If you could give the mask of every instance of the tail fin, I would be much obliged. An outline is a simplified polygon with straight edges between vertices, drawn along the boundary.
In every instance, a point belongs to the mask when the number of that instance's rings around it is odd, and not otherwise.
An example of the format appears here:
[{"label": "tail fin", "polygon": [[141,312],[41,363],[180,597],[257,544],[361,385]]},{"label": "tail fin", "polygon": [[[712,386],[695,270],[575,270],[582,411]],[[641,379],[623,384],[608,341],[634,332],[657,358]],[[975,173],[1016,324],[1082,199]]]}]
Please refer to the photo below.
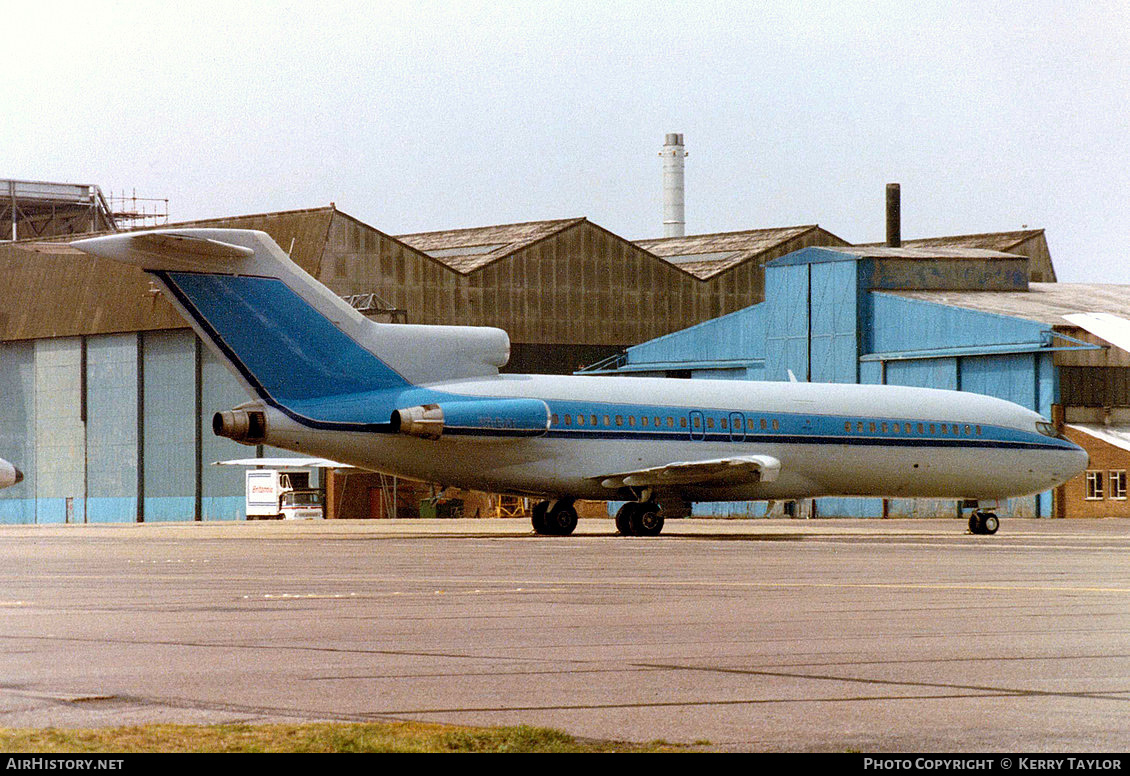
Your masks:
[{"label": "tail fin", "polygon": [[267,234],[258,231],[225,229],[180,229],[119,234],[75,241],[70,244],[83,252],[139,266],[161,283],[170,301],[254,395],[283,407],[335,396],[393,390],[471,377],[496,376],[510,354],[506,332],[494,328],[384,324],[369,321],[290,260]]}]

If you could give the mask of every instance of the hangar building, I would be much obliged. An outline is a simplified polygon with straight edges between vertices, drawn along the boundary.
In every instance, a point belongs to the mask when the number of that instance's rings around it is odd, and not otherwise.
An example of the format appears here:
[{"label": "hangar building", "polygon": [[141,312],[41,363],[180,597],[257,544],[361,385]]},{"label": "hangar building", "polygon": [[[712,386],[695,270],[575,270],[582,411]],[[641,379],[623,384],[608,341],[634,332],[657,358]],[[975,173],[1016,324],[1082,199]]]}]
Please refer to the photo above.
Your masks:
[{"label": "hangar building", "polygon": [[[1125,475],[1130,463],[1130,354],[1069,323],[1063,315],[1081,312],[1106,312],[1130,318],[1130,287],[1034,282],[1035,277],[1055,280],[1042,231],[910,241],[899,246],[819,247],[803,249],[767,264],[765,302],[627,349],[623,355],[586,370],[591,373],[645,374],[704,378],[787,380],[790,371],[800,380],[922,386],[964,390],[997,396],[1036,410],[1054,420],[1091,453],[1093,470],[1051,493],[1012,501],[1001,513],[1022,516],[1130,515]],[[807,507],[824,516],[957,516],[955,502],[864,499],[820,499]],[[699,514],[720,510],[765,514],[766,504],[696,505]]]}]

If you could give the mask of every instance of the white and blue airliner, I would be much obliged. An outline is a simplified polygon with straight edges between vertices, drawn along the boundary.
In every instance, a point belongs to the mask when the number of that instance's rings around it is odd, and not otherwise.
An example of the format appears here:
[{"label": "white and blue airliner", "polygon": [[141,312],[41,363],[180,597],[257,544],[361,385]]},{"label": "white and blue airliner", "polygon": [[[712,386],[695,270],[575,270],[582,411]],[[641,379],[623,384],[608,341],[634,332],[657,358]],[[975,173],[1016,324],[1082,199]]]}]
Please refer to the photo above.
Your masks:
[{"label": "white and blue airliner", "polygon": [[999,524],[991,508],[1002,499],[1046,491],[1082,472],[1088,455],[1036,412],[1006,401],[970,393],[896,386],[499,374],[509,357],[509,337],[496,328],[383,324],[369,321],[292,262],[265,232],[228,229],[167,229],[83,239],[70,244],[83,252],[140,266],[159,284],[168,299],[233,372],[254,399],[213,417],[213,432],[249,445],[266,444],[377,471],[449,486],[544,498],[534,507],[533,528],[540,534],[570,535],[576,525],[575,499],[625,500],[615,520],[620,534],[658,535],[666,514],[684,514],[694,501],[787,500],[840,496],[955,499],[972,506],[971,531],[994,534]]}]

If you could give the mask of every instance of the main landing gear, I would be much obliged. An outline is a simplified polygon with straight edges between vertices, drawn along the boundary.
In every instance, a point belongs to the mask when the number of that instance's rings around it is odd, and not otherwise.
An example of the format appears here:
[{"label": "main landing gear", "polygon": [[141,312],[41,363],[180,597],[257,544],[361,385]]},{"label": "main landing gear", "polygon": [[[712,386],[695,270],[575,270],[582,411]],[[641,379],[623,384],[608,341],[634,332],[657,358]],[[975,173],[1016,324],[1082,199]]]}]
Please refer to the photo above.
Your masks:
[{"label": "main landing gear", "polygon": [[538,502],[532,509],[532,522],[535,533],[542,535],[566,536],[572,534],[577,525],[578,518],[572,499],[557,499]]},{"label": "main landing gear", "polygon": [[[562,499],[540,501],[532,509],[532,523],[534,531],[538,535],[561,536],[571,535],[577,526],[578,518],[572,499]],[[615,522],[618,532],[625,536],[657,536],[661,533],[665,519],[659,515],[659,505],[650,501],[626,502],[617,512]]]},{"label": "main landing gear", "polygon": [[664,518],[658,514],[659,510],[659,505],[653,502],[627,502],[618,511],[615,518],[616,527],[621,535],[628,536],[657,536],[661,533],[664,523]]}]

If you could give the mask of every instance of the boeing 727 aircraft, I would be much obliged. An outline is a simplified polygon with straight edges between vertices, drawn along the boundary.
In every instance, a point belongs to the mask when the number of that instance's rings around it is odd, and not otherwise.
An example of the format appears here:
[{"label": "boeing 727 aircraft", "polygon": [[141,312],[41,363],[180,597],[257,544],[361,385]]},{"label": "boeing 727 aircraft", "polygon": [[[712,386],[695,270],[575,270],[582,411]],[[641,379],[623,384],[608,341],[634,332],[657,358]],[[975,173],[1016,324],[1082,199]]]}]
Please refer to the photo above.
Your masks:
[{"label": "boeing 727 aircraft", "polygon": [[17,484],[23,480],[23,475],[21,471],[12,464],[3,459],[0,459],[0,489],[6,488],[13,485]]},{"label": "boeing 727 aircraft", "polygon": [[575,499],[625,500],[615,522],[624,535],[658,535],[666,513],[684,513],[693,501],[787,500],[828,496],[924,497],[963,500],[974,507],[969,528],[976,533],[995,533],[998,517],[979,503],[1047,491],[1084,470],[1088,455],[1035,412],[1002,400],[969,393],[892,386],[499,374],[509,357],[509,336],[495,328],[380,324],[366,319],[289,260],[269,236],[256,230],[168,229],[84,239],[70,244],[83,252],[136,265],[150,274],[200,337],[224,360],[254,399],[213,417],[213,432],[249,445],[264,444],[405,477],[483,491],[545,497],[534,509],[533,528],[540,534],[570,535],[576,525]]}]

